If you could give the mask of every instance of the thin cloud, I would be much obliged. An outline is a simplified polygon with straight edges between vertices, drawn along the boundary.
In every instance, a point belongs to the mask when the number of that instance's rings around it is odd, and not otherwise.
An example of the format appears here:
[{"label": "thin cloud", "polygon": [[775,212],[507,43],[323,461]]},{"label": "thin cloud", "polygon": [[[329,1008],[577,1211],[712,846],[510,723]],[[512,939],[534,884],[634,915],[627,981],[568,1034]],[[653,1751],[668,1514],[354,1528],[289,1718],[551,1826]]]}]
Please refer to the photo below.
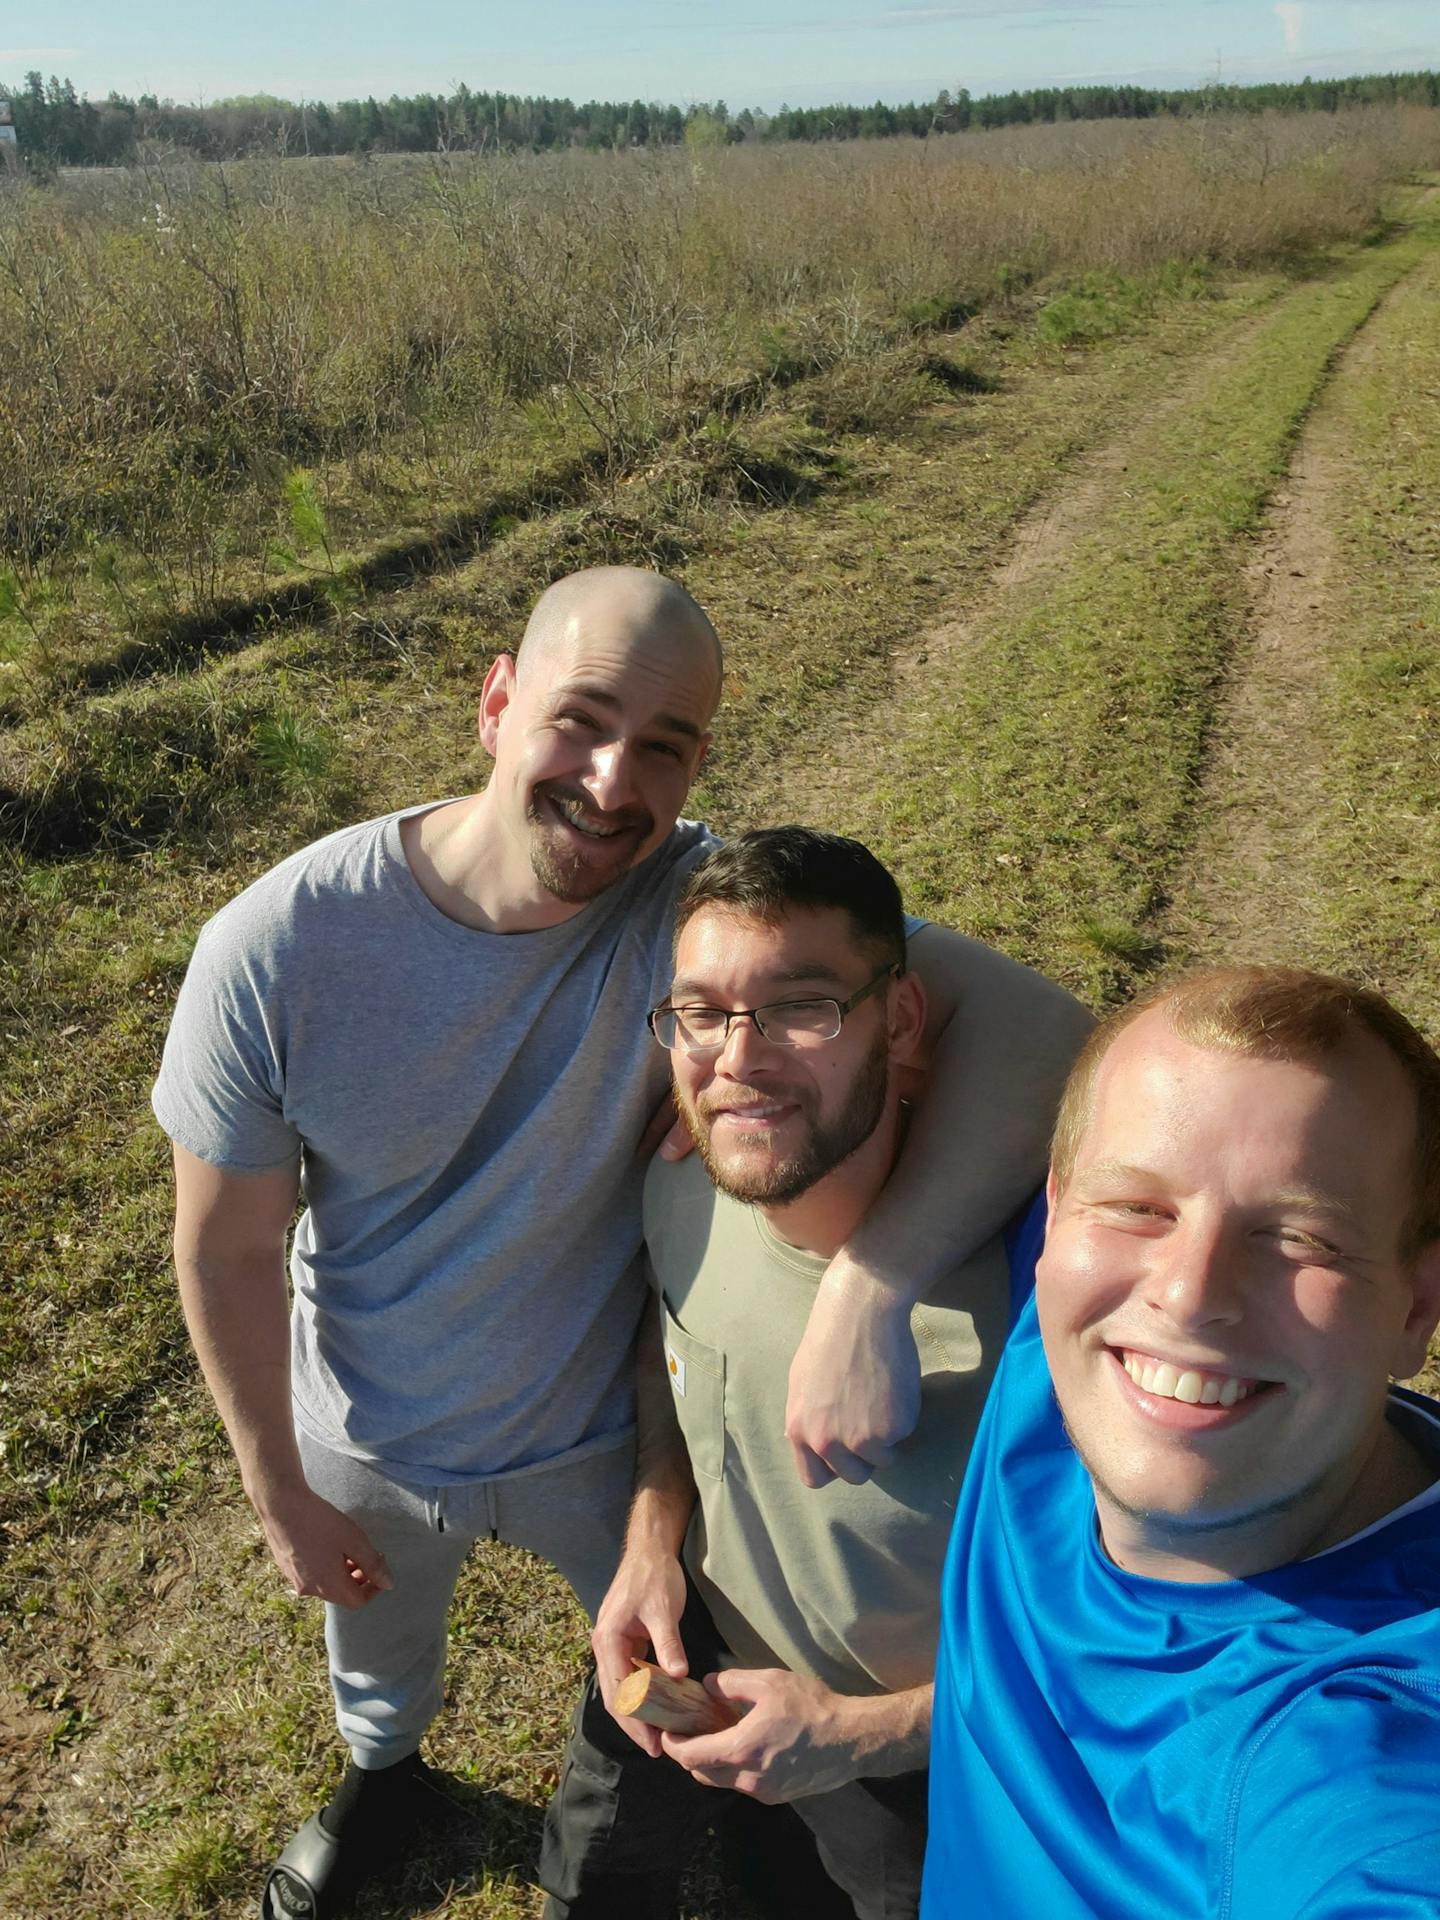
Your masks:
[{"label": "thin cloud", "polygon": [[998,20],[1025,15],[1090,15],[1105,11],[1128,10],[1135,0],[972,0],[972,4],[936,6],[910,6],[891,8],[878,15],[845,24],[852,26],[900,29],[985,20]]},{"label": "thin cloud", "polygon": [[1300,0],[1279,0],[1272,10],[1280,23],[1284,37],[1287,54],[1294,56],[1300,52],[1304,10]]}]

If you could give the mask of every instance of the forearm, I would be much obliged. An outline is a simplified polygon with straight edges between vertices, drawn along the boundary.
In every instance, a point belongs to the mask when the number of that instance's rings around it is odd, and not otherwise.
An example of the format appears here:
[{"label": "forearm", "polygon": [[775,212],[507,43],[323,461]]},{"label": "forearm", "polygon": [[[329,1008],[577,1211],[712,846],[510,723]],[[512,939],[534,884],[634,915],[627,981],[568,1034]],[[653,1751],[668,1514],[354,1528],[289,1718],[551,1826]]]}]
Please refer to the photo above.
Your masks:
[{"label": "forearm", "polygon": [[906,1141],[893,1173],[832,1269],[837,1281],[848,1271],[857,1287],[864,1280],[896,1306],[907,1308],[997,1233],[1043,1181],[1056,1105],[1067,1073],[1094,1020],[1065,990],[985,946],[944,929],[926,928],[912,940],[912,958],[937,1014],[924,1093],[914,1109]]},{"label": "forearm", "polygon": [[647,1304],[637,1341],[637,1455],[635,1491],[626,1534],[625,1553],[678,1559],[696,1497],[696,1486],[675,1412],[656,1310]]},{"label": "forearm", "polygon": [[177,1234],[176,1265],[185,1320],[202,1371],[234,1451],[247,1495],[259,1509],[304,1483],[291,1412],[289,1314],[283,1255],[230,1261],[181,1244]]},{"label": "forearm", "polygon": [[855,1767],[855,1778],[887,1777],[924,1768],[928,1763],[933,1695],[932,1684],[885,1695],[845,1698],[843,1720]]}]

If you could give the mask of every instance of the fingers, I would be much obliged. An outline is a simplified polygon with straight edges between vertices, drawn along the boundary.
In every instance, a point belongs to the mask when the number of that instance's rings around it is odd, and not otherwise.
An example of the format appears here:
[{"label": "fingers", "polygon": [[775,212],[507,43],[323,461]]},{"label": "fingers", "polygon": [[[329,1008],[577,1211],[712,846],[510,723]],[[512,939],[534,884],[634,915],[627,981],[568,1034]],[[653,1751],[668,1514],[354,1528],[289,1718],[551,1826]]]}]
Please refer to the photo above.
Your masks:
[{"label": "fingers", "polygon": [[685,1736],[667,1732],[662,1735],[662,1750],[707,1785],[730,1785],[732,1777],[741,1770],[742,1757],[734,1728],[719,1733]]},{"label": "fingers", "polygon": [[825,1441],[822,1452],[799,1440],[792,1439],[791,1443],[799,1475],[806,1486],[813,1489],[822,1487],[837,1478],[853,1485],[865,1484],[874,1472],[891,1464],[895,1451],[879,1442],[871,1442],[867,1451],[877,1457],[868,1459],[837,1440]]},{"label": "fingers", "polygon": [[683,1121],[676,1119],[664,1136],[659,1149],[660,1156],[663,1160],[674,1162],[684,1159],[693,1150],[693,1139]]},{"label": "fingers", "polygon": [[672,1617],[647,1621],[654,1660],[672,1678],[685,1678],[688,1673],[688,1660],[678,1632],[678,1623]]},{"label": "fingers", "polygon": [[803,1484],[812,1490],[821,1488],[829,1484],[837,1477],[826,1464],[824,1460],[803,1441],[792,1439],[790,1443],[798,1474]]},{"label": "fingers", "polygon": [[659,1148],[663,1153],[663,1146],[677,1125],[677,1111],[672,1097],[667,1094],[654,1111],[645,1127],[640,1140],[638,1152],[642,1162],[647,1162]]},{"label": "fingers", "polygon": [[389,1591],[393,1585],[393,1579],[383,1554],[378,1551],[359,1528],[355,1528],[353,1537],[346,1551],[346,1562],[359,1576],[362,1584],[367,1583],[377,1591]]}]

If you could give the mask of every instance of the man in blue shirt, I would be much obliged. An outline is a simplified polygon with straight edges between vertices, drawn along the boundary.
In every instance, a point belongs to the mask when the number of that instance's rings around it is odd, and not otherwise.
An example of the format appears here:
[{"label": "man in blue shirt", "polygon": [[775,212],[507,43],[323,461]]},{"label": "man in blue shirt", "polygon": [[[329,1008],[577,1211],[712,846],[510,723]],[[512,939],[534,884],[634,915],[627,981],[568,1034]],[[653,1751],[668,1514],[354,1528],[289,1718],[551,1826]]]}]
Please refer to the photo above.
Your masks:
[{"label": "man in blue shirt", "polygon": [[1157,992],[1099,1030],[1080,1058],[1061,1107],[1049,1190],[1051,1218],[1032,1303],[1003,1359],[964,1490],[946,1573],[932,1743],[931,1820],[922,1909],[925,1920],[1006,1912],[1055,1919],[1414,1920],[1440,1912],[1440,1403],[1389,1385],[1419,1370],[1440,1312],[1440,1058],[1381,996],[1295,968],[1244,968],[1204,974]]}]

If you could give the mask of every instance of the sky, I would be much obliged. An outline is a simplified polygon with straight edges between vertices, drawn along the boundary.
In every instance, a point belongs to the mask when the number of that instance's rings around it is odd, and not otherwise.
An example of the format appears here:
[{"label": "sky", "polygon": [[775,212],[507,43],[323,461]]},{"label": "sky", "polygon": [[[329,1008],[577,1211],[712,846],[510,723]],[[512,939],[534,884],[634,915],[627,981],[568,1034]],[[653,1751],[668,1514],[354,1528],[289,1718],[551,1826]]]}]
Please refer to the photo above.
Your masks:
[{"label": "sky", "polygon": [[958,5],[886,5],[880,0],[484,0],[209,0],[0,0],[0,79],[14,85],[32,68],[70,78],[79,91],[99,100],[110,90],[200,102],[256,92],[322,100],[450,91],[462,80],[475,90],[612,100],[726,101],[731,109],[932,98],[942,85],[978,94],[1022,87],[1129,81],[1155,87],[1292,78],[1440,67],[1440,0],[974,0]]}]

